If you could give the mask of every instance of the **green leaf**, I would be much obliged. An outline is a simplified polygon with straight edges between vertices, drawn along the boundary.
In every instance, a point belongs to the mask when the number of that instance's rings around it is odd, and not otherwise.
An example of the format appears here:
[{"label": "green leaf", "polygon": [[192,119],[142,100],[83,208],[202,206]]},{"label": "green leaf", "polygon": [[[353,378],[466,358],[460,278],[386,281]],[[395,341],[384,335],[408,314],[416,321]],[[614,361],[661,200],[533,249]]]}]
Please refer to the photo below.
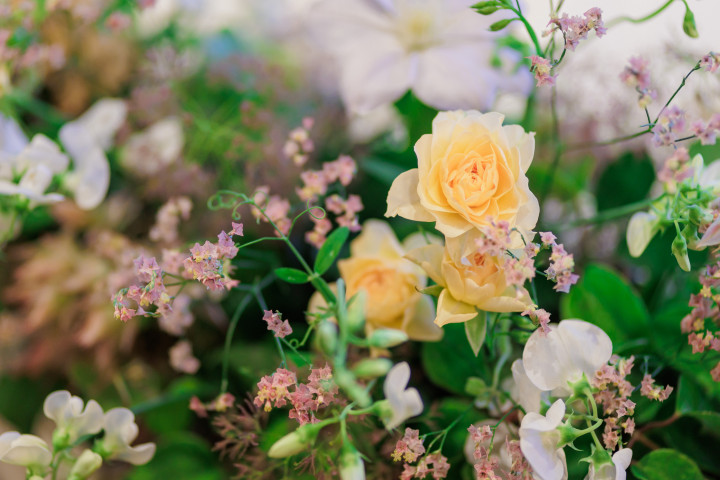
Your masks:
[{"label": "green leaf", "polygon": [[398,165],[390,161],[379,158],[369,157],[365,157],[359,164],[359,168],[364,171],[370,176],[382,183],[388,186],[392,184],[396,177],[405,171],[405,169]]},{"label": "green leaf", "polygon": [[483,311],[479,311],[477,316],[469,321],[465,322],[465,331],[467,339],[474,354],[477,356],[484,342],[487,330],[487,312]]},{"label": "green leaf", "polygon": [[632,472],[639,480],[703,480],[704,477],[696,463],[689,457],[675,450],[669,449],[659,449],[653,451],[646,455],[636,464],[632,466]]},{"label": "green leaf", "polygon": [[464,396],[466,383],[469,377],[478,377],[488,382],[491,376],[488,370],[486,361],[482,358],[477,358],[469,347],[463,325],[459,324],[450,324],[443,327],[444,335],[441,341],[423,343],[421,355],[423,365],[429,379],[435,384],[451,392]]},{"label": "green leaf", "polygon": [[645,156],[636,157],[631,152],[623,155],[605,168],[600,177],[597,184],[596,194],[598,211],[619,207],[643,200],[647,197],[656,176],[654,167],[649,157]]},{"label": "green leaf", "polygon": [[439,285],[433,285],[428,287],[422,288],[417,290],[421,293],[433,296],[438,297],[444,288],[443,286]]},{"label": "green leaf", "polygon": [[517,20],[517,18],[512,18],[508,19],[504,19],[494,23],[490,26],[489,30],[492,31],[499,31],[503,29],[510,23],[515,20]]},{"label": "green leaf", "polygon": [[193,434],[185,432],[175,432],[172,434],[162,438],[157,443],[157,450],[153,458],[148,464],[134,468],[127,477],[130,480],[154,480],[160,478],[190,478],[200,480],[220,480],[226,477],[215,454],[203,439]]},{"label": "green leaf", "polygon": [[320,249],[314,263],[314,271],[321,275],[327,271],[332,265],[339,254],[342,247],[346,241],[349,235],[349,229],[346,227],[340,227],[327,237]]},{"label": "green leaf", "polygon": [[484,393],[489,389],[486,383],[483,379],[476,377],[469,377],[466,382],[465,389],[466,393],[476,397]]},{"label": "green leaf", "polygon": [[571,289],[570,293],[563,297],[561,301],[561,317],[582,319],[598,326],[606,332],[616,346],[638,338],[646,338],[650,325],[648,312],[644,303],[624,278],[610,268],[591,263],[581,276],[580,282]]},{"label": "green leaf", "polygon": [[720,435],[720,413],[716,412],[719,408],[717,402],[713,402],[700,385],[697,384],[690,376],[683,374],[679,379],[676,397],[676,413],[694,418],[702,424],[706,433],[714,435]]},{"label": "green leaf", "polygon": [[301,284],[309,282],[309,276],[304,272],[297,269],[291,268],[283,267],[275,269],[275,273],[277,277],[289,283],[296,284]]},{"label": "green leaf", "polygon": [[696,25],[693,12],[690,9],[686,3],[686,12],[684,18],[682,27],[684,32],[691,38],[696,38],[699,36]]}]

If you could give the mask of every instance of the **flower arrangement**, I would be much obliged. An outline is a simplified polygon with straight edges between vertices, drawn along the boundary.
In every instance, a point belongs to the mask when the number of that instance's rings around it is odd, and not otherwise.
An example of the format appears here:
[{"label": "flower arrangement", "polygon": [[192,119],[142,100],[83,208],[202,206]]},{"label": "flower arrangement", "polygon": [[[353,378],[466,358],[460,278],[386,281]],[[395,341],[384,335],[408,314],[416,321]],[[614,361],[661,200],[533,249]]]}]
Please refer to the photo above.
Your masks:
[{"label": "flower arrangement", "polygon": [[35,480],[151,479],[307,479],[648,480],[716,478],[719,474],[720,358],[720,57],[710,22],[720,14],[719,6],[693,0],[671,0],[659,5],[571,5],[510,0],[335,0],[222,2],[74,0],[38,2],[11,1],[0,6],[0,358],[0,478]]}]

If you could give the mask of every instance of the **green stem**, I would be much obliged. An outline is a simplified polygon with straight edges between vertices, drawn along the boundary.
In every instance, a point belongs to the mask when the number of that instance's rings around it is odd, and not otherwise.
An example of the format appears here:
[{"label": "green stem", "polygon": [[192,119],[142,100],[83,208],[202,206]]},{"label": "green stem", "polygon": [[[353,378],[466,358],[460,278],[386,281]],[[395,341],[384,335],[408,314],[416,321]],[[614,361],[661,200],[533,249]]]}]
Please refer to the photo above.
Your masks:
[{"label": "green stem", "polygon": [[528,21],[524,16],[520,10],[511,6],[508,8],[517,15],[519,20],[523,23],[532,41],[536,51],[537,55],[541,57],[543,56],[543,51],[540,46],[538,38],[533,28]]},{"label": "green stem", "polygon": [[678,87],[667,101],[658,114],[653,122],[651,123],[656,124],[661,115],[684,86],[686,85],[686,81],[694,71],[701,69],[699,60],[695,65],[683,78],[680,85]]},{"label": "green stem", "polygon": [[620,17],[610,20],[607,24],[607,28],[610,28],[623,22],[640,23],[644,22],[653,18],[659,14],[672,4],[675,0],[669,0],[658,9],[643,17],[637,18],[633,18],[628,16],[624,16]]}]

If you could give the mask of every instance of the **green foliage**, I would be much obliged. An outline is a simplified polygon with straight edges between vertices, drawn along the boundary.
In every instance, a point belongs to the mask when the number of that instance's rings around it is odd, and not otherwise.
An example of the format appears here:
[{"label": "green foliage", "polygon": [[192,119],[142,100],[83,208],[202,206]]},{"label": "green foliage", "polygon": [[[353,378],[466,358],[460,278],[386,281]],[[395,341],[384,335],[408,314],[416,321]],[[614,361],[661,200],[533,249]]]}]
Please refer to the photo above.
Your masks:
[{"label": "green foliage", "polygon": [[581,319],[597,325],[608,334],[616,348],[627,342],[644,337],[647,333],[650,323],[649,314],[642,299],[635,292],[628,282],[616,272],[607,267],[595,264],[590,264],[581,276],[580,280],[561,301],[561,315],[563,319],[572,318]]},{"label": "green foliage", "polygon": [[314,267],[314,271],[322,276],[332,265],[335,261],[339,254],[341,249],[349,236],[349,229],[346,227],[340,227],[329,235],[321,247],[315,260]]},{"label": "green foliage", "polygon": [[458,324],[445,325],[443,339],[438,342],[430,342],[422,344],[422,361],[425,372],[433,383],[447,390],[457,394],[465,394],[466,381],[470,377],[477,377],[487,380],[489,376],[485,359],[476,357],[467,342],[464,325]]},{"label": "green foliage", "polygon": [[475,356],[477,356],[485,340],[487,329],[487,312],[483,311],[479,311],[477,316],[469,321],[465,322],[465,331],[468,342]]},{"label": "green foliage", "polygon": [[3,417],[14,425],[20,430],[24,432],[31,432],[36,415],[41,411],[45,396],[48,392],[43,391],[41,386],[36,382],[28,378],[13,378],[9,376],[1,376],[0,382],[0,417]]},{"label": "green foliage", "polygon": [[177,431],[159,441],[155,457],[146,465],[135,468],[128,476],[127,480],[156,480],[160,478],[191,478],[197,480],[220,480],[228,478],[218,463],[217,455],[205,441],[193,434]]},{"label": "green foliage", "polygon": [[605,168],[598,181],[597,188],[597,209],[601,211],[637,202],[646,198],[655,179],[655,170],[649,157],[645,156],[637,157],[630,153],[626,153]]},{"label": "green foliage", "polygon": [[639,480],[701,480],[705,479],[696,463],[689,457],[677,451],[669,449],[661,449],[653,451],[645,456],[636,464],[632,466],[632,472]]},{"label": "green foliage", "polygon": [[310,281],[308,274],[300,270],[292,268],[286,267],[281,267],[274,270],[275,273],[278,278],[286,282],[293,284],[302,284],[306,283]]}]

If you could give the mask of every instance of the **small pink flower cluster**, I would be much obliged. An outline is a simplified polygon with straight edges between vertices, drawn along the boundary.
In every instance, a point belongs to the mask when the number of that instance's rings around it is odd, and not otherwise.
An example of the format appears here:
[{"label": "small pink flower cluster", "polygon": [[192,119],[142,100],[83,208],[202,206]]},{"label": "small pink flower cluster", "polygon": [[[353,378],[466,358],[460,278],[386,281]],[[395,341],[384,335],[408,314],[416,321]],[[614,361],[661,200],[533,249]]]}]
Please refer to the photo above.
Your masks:
[{"label": "small pink flower cluster", "polygon": [[562,244],[553,244],[550,259],[550,264],[546,272],[548,280],[553,280],[557,284],[552,288],[559,292],[568,293],[571,286],[577,283],[579,276],[573,273],[574,265],[573,255],[566,252]]},{"label": "small pink flower cluster", "polygon": [[190,374],[195,374],[200,367],[200,362],[192,353],[192,346],[190,342],[186,340],[181,340],[169,349],[170,364],[173,369],[179,372]]},{"label": "small pink flower cluster", "polygon": [[284,155],[292,160],[295,165],[300,166],[304,165],[309,160],[309,154],[314,151],[314,146],[313,142],[310,138],[309,133],[314,124],[314,119],[310,117],[305,117],[302,121],[302,125],[296,128],[291,131],[283,148]]},{"label": "small pink flower cluster", "polygon": [[[718,330],[712,331],[706,328],[706,320],[710,320],[710,324],[714,326],[720,325],[720,310],[718,306],[720,295],[717,291],[720,286],[720,261],[713,264],[707,265],[701,274],[699,279],[702,286],[700,293],[690,295],[689,306],[693,308],[690,313],[681,320],[681,331],[688,334],[688,344],[692,346],[692,351],[695,355],[710,350],[720,352],[720,337]],[[711,371],[712,379],[720,383],[720,361]]]},{"label": "small pink flower cluster", "polygon": [[556,79],[556,75],[551,75],[552,67],[550,60],[544,58],[536,55],[528,57],[531,61],[531,66],[530,71],[534,73],[534,77],[537,82],[536,86],[540,87],[546,85],[552,86],[555,85]]},{"label": "small pink flower cluster", "polygon": [[[289,401],[293,408],[289,411],[289,418],[294,418],[302,425],[308,423],[315,423],[319,421],[315,415],[318,410],[341,401],[336,396],[338,392],[338,388],[333,379],[331,368],[327,365],[319,369],[312,369],[307,384],[299,383],[295,374],[288,370],[280,368],[270,376],[263,377],[258,384],[258,393],[254,400],[254,404],[259,407],[263,406],[264,410],[268,412],[274,407],[281,407],[286,405]],[[295,385],[294,392],[289,390]]]},{"label": "small pink flower cluster", "polygon": [[565,40],[565,48],[573,52],[581,39],[586,39],[588,34],[591,30],[595,30],[597,37],[600,38],[605,35],[607,31],[602,20],[602,10],[596,6],[584,12],[583,17],[577,16],[569,17],[566,13],[559,17],[553,16],[547,26],[552,26],[546,34],[558,30],[562,33]]},{"label": "small pink flower cluster", "polygon": [[415,467],[408,464],[404,464],[404,469],[400,476],[400,480],[421,479],[426,478],[427,475],[431,475],[433,479],[437,480],[446,478],[450,467],[446,457],[442,455],[440,450],[421,458]]},{"label": "small pink flower cluster", "polygon": [[661,182],[666,183],[682,182],[684,180],[693,176],[694,170],[691,165],[688,150],[684,147],[678,147],[665,161],[662,168],[658,171],[657,176]]},{"label": "small pink flower cluster", "polygon": [[603,441],[607,449],[613,450],[623,434],[632,435],[635,427],[635,423],[632,417],[636,404],[629,398],[634,389],[633,385],[625,379],[630,374],[634,363],[634,356],[626,359],[615,357],[611,359],[611,363],[602,367],[591,381],[592,386],[600,390],[594,396],[597,403],[603,406],[605,429],[603,435]]},{"label": "small pink flower cluster", "polygon": [[269,187],[265,186],[261,186],[256,189],[254,196],[254,200],[257,206],[251,208],[251,212],[256,220],[266,222],[273,222],[280,232],[275,232],[279,236],[281,232],[284,236],[288,234],[292,223],[288,216],[291,206],[288,200],[278,195],[269,195]]},{"label": "small pink flower cluster", "polygon": [[657,91],[651,88],[650,79],[650,73],[648,69],[648,60],[641,57],[631,57],[628,64],[620,75],[621,80],[627,85],[635,88],[639,95],[638,105],[642,108],[646,108],[651,102],[657,98]]},{"label": "small pink flower cluster", "polygon": [[713,114],[707,123],[699,119],[694,121],[690,124],[690,128],[686,130],[687,123],[685,117],[685,112],[676,106],[672,106],[664,109],[652,129],[653,137],[653,143],[657,146],[665,146],[674,145],[682,136],[685,140],[689,135],[694,135],[700,140],[703,145],[708,145],[715,144],[717,135],[720,130],[720,113]]},{"label": "small pink flower cluster", "polygon": [[484,424],[481,429],[473,425],[469,426],[470,437],[474,444],[473,457],[475,461],[474,467],[477,480],[530,480],[534,478],[532,468],[524,457],[520,448],[519,441],[510,439],[506,437],[504,446],[510,460],[510,471],[505,471],[501,467],[498,455],[492,455],[494,431],[500,424],[493,427]]},{"label": "small pink flower cluster", "polygon": [[224,412],[235,405],[235,397],[229,393],[225,393],[220,395],[215,399],[212,402],[206,403],[201,402],[197,396],[193,396],[190,401],[189,407],[198,417],[205,418],[208,416],[208,411]]},{"label": "small pink flower cluster", "polygon": [[181,220],[188,220],[193,205],[191,200],[186,196],[170,198],[157,212],[155,225],[150,229],[149,236],[150,239],[157,242],[161,241],[167,244],[173,244],[177,242],[178,238],[178,228]]},{"label": "small pink flower cluster", "polygon": [[406,463],[414,463],[419,457],[425,453],[425,448],[423,444],[423,440],[419,438],[419,431],[411,428],[406,428],[404,435],[396,444],[395,449],[392,454],[393,461],[398,462],[402,460]]},{"label": "small pink flower cluster", "polygon": [[329,185],[337,181],[344,187],[349,185],[357,171],[357,166],[354,160],[350,157],[346,155],[342,155],[332,162],[324,162],[322,170],[309,170],[301,173],[301,178],[304,184],[303,188],[298,188],[296,191],[300,199],[304,201],[316,201],[319,196],[325,195]]},{"label": "small pink flower cluster", "polygon": [[265,310],[264,313],[263,320],[267,322],[268,326],[268,330],[272,331],[276,337],[283,338],[292,333],[292,329],[288,321],[289,320],[282,320],[282,315],[279,311],[273,312],[269,310]]},{"label": "small pink flower cluster", "polygon": [[543,309],[540,309],[533,305],[523,311],[521,315],[529,317],[533,322],[534,324],[538,326],[540,332],[539,335],[544,336],[550,333],[549,322],[550,324],[550,313]]},{"label": "small pink flower cluster", "polygon": [[663,401],[667,399],[673,390],[673,387],[669,386],[661,387],[656,385],[651,375],[646,374],[642,380],[640,394],[652,400]]},{"label": "small pink flower cluster", "polygon": [[[154,257],[146,258],[142,255],[134,260],[137,278],[146,285],[133,285],[121,290],[113,296],[114,316],[125,323],[134,316],[143,316],[149,313],[142,307],[156,306],[158,315],[166,315],[172,311],[170,304],[171,299],[166,290],[163,280],[163,272]],[[136,303],[136,308],[130,308],[130,299]]]},{"label": "small pink flower cluster", "polygon": [[197,242],[190,250],[192,255],[184,260],[184,266],[194,279],[198,280],[210,290],[231,289],[240,282],[229,277],[231,269],[230,260],[237,255],[238,249],[232,239],[232,235],[242,235],[242,224],[232,222],[233,228],[229,235],[223,231],[219,234],[217,243],[205,242],[202,246]]},{"label": "small pink flower cluster", "polygon": [[714,52],[710,52],[702,58],[700,62],[700,67],[703,68],[712,73],[716,72],[720,66],[720,54]]}]

